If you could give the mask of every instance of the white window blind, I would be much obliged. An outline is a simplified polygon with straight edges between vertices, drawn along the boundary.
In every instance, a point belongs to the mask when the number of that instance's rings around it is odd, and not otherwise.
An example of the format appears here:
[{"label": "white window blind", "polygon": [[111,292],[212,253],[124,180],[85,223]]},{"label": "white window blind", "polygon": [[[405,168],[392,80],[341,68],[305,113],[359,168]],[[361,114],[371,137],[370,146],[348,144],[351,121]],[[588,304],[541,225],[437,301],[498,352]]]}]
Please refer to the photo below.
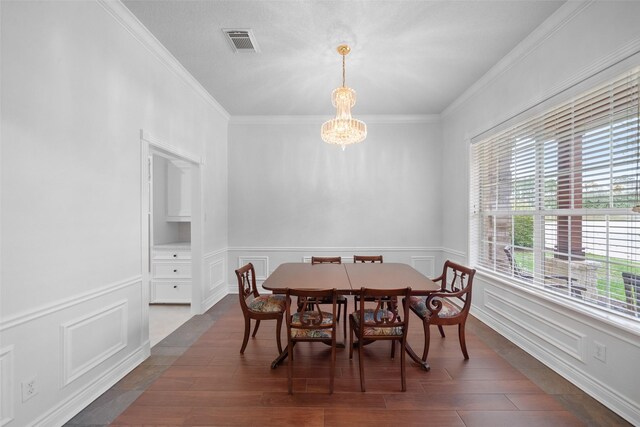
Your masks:
[{"label": "white window blind", "polygon": [[505,276],[543,292],[638,318],[640,311],[640,214],[631,210],[640,203],[640,114],[639,101],[640,67],[631,71],[568,102],[489,137],[473,143],[471,147],[471,261],[478,267]]}]

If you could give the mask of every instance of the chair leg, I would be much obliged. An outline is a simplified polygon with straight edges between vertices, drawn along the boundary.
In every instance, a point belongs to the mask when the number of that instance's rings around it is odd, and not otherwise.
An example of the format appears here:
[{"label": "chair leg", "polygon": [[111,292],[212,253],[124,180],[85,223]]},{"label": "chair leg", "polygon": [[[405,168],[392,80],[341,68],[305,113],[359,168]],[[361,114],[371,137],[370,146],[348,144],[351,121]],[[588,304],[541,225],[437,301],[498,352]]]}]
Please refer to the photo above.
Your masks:
[{"label": "chair leg", "polygon": [[395,357],[395,347],[396,341],[395,339],[391,341],[391,359],[393,360]]},{"label": "chair leg", "polygon": [[261,322],[260,320],[256,320],[256,322],[255,327],[253,332],[252,337],[255,337]]},{"label": "chair leg", "polygon": [[441,337],[445,337],[444,329],[443,329],[442,325],[438,325],[438,327]]},{"label": "chair leg", "polygon": [[429,350],[430,342],[430,326],[428,322],[427,321],[423,321],[424,334],[424,338],[425,340],[423,354],[422,358],[423,362],[426,362]]},{"label": "chair leg", "polygon": [[[350,332],[349,347],[349,359],[352,360],[353,356],[353,346],[354,342],[353,337],[354,332],[353,327],[353,321],[350,315],[349,318],[349,328]],[[346,341],[346,336],[345,339]]]},{"label": "chair leg", "polygon": [[360,378],[361,390],[363,392],[365,392],[365,382],[364,375],[363,358],[363,354],[364,346],[362,345],[363,341],[361,336],[358,333],[359,343],[358,351],[359,367]]},{"label": "chair leg", "polygon": [[279,317],[277,320],[276,335],[276,339],[278,351],[280,353],[282,353],[281,337],[282,321],[282,317]]},{"label": "chair leg", "polygon": [[289,359],[287,373],[288,371],[288,392],[289,394],[293,394],[293,362],[294,346],[291,340],[288,340],[288,353]]},{"label": "chair leg", "polygon": [[241,347],[240,354],[243,354],[245,349],[247,345],[250,332],[250,319],[249,317],[245,317],[245,326],[243,342]]},{"label": "chair leg", "polygon": [[349,316],[348,317],[347,304],[345,301],[345,304],[344,317],[342,322],[343,326],[343,334],[344,340],[346,343],[347,339],[347,324]]},{"label": "chair leg", "polygon": [[459,338],[461,349],[464,356],[464,359],[469,359],[469,357],[466,346],[465,331],[465,324],[461,322],[458,326]]},{"label": "chair leg", "polygon": [[406,337],[402,339],[401,344],[401,383],[402,391],[405,392],[406,390]]},{"label": "chair leg", "polygon": [[[335,329],[332,341],[331,354],[330,377],[330,385],[329,390],[330,394],[333,394],[334,386],[335,369],[336,359],[336,346]],[[345,314],[346,316],[346,312],[345,310]]]},{"label": "chair leg", "polygon": [[[337,315],[337,319],[335,320],[340,321],[341,313],[341,308],[342,304],[340,303],[338,303],[337,306],[338,310]],[[346,310],[345,308],[345,312],[346,314]]]}]

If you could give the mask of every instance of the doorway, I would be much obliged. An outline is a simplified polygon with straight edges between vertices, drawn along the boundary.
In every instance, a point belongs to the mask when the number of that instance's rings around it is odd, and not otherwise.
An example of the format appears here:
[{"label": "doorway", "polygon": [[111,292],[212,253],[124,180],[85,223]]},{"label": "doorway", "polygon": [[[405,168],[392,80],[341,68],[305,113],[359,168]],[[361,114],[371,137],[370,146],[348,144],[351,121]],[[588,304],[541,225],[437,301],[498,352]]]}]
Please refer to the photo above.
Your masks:
[{"label": "doorway", "polygon": [[200,162],[198,158],[159,141],[143,131],[141,139],[143,166],[142,211],[143,287],[143,318],[151,347],[175,330],[193,315],[199,313],[201,307],[200,300],[202,253],[202,232]]}]

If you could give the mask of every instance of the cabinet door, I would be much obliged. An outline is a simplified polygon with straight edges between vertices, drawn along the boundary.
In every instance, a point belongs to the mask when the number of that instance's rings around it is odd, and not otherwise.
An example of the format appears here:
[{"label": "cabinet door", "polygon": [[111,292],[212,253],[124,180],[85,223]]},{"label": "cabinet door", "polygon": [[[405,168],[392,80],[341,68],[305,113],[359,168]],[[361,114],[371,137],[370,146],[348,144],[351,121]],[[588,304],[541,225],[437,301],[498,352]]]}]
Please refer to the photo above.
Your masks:
[{"label": "cabinet door", "polygon": [[167,162],[167,221],[190,221],[191,215],[191,166],[188,162],[173,160]]}]

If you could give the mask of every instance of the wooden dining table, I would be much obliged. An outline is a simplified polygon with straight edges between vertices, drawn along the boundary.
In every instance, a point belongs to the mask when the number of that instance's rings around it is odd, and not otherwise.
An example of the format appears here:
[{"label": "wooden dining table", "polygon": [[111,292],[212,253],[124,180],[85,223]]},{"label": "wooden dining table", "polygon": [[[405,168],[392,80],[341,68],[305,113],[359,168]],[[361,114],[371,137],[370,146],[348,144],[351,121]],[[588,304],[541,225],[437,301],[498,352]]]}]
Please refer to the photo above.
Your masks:
[{"label": "wooden dining table", "polygon": [[[263,282],[262,287],[276,294],[284,294],[288,288],[293,289],[336,289],[340,294],[347,295],[359,293],[361,288],[382,289],[393,289],[410,287],[413,295],[427,295],[432,292],[440,290],[440,286],[407,264],[399,263],[369,263],[333,264],[287,263],[283,263]],[[427,372],[430,368],[428,363],[417,356],[411,346],[407,343],[406,353]],[[272,363],[272,368],[276,368],[288,355],[288,346],[283,351]]]}]

